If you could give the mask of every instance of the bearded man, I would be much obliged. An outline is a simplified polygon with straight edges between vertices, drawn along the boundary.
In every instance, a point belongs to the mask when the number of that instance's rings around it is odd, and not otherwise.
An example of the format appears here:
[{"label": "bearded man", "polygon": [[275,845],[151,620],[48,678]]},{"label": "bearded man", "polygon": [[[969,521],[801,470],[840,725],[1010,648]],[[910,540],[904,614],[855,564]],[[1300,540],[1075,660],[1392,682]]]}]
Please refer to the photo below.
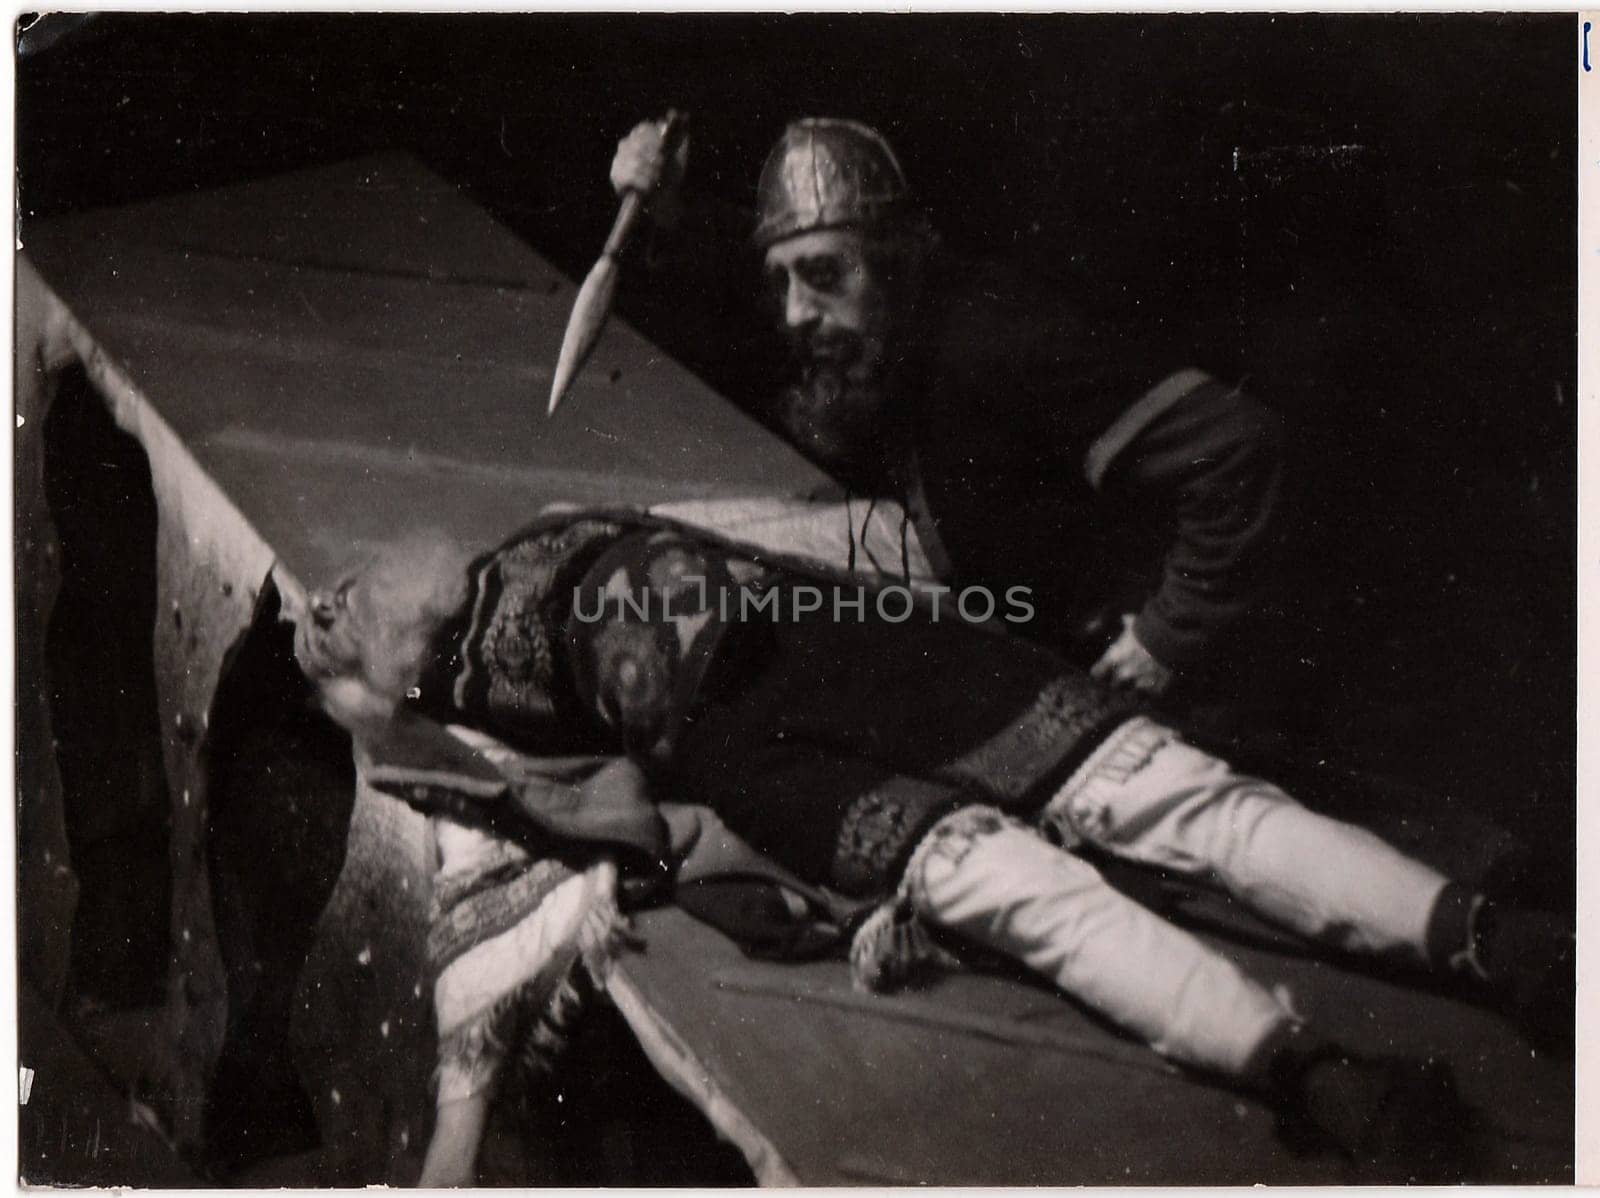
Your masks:
[{"label": "bearded man", "polygon": [[[1268,409],[1144,335],[1083,320],[1052,301],[945,254],[913,202],[905,174],[887,141],[870,127],[848,120],[808,119],[791,124],[767,159],[758,185],[755,235],[777,320],[792,351],[794,374],[772,415],[794,444],[858,496],[899,502],[936,571],[954,585],[1030,586],[1040,615],[1030,634],[1087,662],[1098,680],[1148,693],[1164,692],[1175,676],[1214,671],[1258,597],[1282,482],[1280,421]],[[665,161],[659,126],[646,121],[621,141],[610,172],[614,187],[654,194],[658,219],[673,224],[687,147]]]}]

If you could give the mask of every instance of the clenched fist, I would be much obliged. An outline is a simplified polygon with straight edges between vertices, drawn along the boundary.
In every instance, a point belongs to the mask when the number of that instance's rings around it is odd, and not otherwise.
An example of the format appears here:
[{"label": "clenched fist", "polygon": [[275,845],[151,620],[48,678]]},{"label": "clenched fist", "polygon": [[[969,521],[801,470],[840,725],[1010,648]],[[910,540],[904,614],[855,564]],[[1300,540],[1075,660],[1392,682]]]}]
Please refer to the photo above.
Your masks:
[{"label": "clenched fist", "polygon": [[1161,695],[1172,682],[1173,672],[1152,656],[1135,634],[1133,615],[1123,615],[1123,631],[1090,670],[1091,676],[1098,681],[1152,695]]},{"label": "clenched fist", "polygon": [[610,177],[613,188],[619,193],[634,190],[651,197],[651,209],[658,218],[676,210],[678,194],[687,166],[689,143],[687,135],[682,136],[675,151],[669,158],[663,152],[663,122],[646,120],[636,125],[619,143],[611,166]]}]

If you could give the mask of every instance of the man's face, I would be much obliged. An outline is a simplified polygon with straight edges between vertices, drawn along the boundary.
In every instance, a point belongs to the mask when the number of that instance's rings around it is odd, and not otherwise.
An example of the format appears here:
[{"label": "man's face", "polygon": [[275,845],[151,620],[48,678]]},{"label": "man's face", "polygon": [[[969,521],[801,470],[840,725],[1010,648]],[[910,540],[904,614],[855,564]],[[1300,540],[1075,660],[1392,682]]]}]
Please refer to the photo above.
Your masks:
[{"label": "man's face", "polygon": [[881,365],[889,315],[887,294],[868,263],[864,236],[856,230],[834,229],[809,232],[775,243],[765,254],[767,283],[776,301],[784,329],[803,361],[825,361],[840,367],[856,382],[871,377]]},{"label": "man's face", "polygon": [[799,384],[789,392],[783,417],[793,437],[826,464],[842,469],[867,466],[863,455],[880,446],[887,397],[882,385],[894,316],[891,291],[868,258],[866,239],[858,230],[836,229],[807,232],[773,244],[765,255],[766,280],[800,371]]}]

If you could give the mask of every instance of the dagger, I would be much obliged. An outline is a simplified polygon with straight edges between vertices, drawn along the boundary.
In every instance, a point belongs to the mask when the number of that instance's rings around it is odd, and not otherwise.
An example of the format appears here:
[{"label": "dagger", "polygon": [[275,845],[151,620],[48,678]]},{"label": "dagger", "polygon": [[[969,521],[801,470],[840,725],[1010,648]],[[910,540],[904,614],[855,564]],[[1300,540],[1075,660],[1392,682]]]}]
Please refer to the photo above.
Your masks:
[{"label": "dagger", "polygon": [[[649,197],[636,189],[628,189],[623,196],[613,225],[601,255],[588,274],[575,300],[564,335],[550,393],[547,416],[553,415],[576,375],[595,347],[610,312],[618,275],[618,261],[628,244]],[[669,163],[687,129],[688,115],[671,108],[661,123],[663,161]]]}]

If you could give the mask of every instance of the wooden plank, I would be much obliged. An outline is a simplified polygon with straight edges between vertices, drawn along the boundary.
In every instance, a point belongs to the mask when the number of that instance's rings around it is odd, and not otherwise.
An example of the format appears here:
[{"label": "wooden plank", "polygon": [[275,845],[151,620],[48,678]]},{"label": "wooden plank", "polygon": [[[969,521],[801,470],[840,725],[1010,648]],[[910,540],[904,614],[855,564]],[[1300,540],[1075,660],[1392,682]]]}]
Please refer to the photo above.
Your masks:
[{"label": "wooden plank", "polygon": [[475,542],[498,541],[550,500],[639,503],[713,496],[793,494],[822,484],[817,471],[621,322],[612,323],[564,411],[547,423],[541,410],[574,289],[571,282],[440,181],[404,159],[386,159],[29,228],[28,253],[107,355],[124,365],[206,471],[301,580],[319,580],[337,569],[349,550],[417,523],[434,523]]},{"label": "wooden plank", "polygon": [[[1051,989],[971,974],[940,977],[924,991],[890,997],[854,993],[844,963],[779,964],[745,960],[731,943],[675,909],[640,916],[646,949],[619,962],[625,1003],[646,1041],[665,1027],[684,1058],[676,1084],[710,1110],[713,1097],[732,1106],[763,1138],[740,1144],[756,1168],[774,1156],[802,1185],[1325,1184],[1362,1178],[1332,1156],[1296,1156],[1274,1136],[1272,1114],[1258,1103],[1174,1069]],[[1209,937],[1214,945],[1267,985],[1286,985],[1312,1023],[1360,1051],[1442,1057],[1453,1064],[1466,1102],[1487,1117],[1477,1137],[1483,1176],[1503,1182],[1571,1179],[1571,1063],[1537,1058],[1503,1020],[1472,1005],[1298,955],[1283,955]]]}]

